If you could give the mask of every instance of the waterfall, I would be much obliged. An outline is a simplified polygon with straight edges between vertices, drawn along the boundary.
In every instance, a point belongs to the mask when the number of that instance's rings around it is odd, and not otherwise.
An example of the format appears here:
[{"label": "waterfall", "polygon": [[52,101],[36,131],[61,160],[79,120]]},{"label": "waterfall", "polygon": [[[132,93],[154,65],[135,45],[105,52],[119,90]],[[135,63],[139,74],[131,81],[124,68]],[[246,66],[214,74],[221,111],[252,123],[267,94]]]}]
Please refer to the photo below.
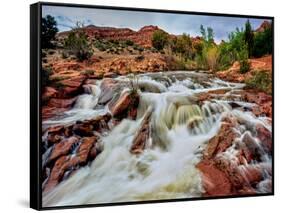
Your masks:
[{"label": "waterfall", "polygon": [[82,94],[84,95],[81,95],[77,98],[74,108],[83,109],[92,109],[97,105],[98,99],[92,95],[86,94]]},{"label": "waterfall", "polygon": [[[124,119],[109,132],[109,134],[101,137],[102,151],[91,164],[80,169],[67,179],[63,181],[52,190],[43,195],[43,206],[52,206],[90,204],[165,199],[196,197],[201,196],[204,191],[200,174],[195,167],[202,157],[202,149],[210,139],[218,133],[224,118],[233,116],[244,124],[240,129],[235,129],[239,135],[234,144],[221,154],[222,158],[232,159],[233,163],[237,162],[235,145],[243,142],[243,137],[247,134],[254,139],[259,148],[259,142],[248,132],[254,125],[261,124],[271,131],[270,126],[264,118],[255,116],[251,113],[232,108],[227,100],[222,98],[207,100],[200,104],[196,102],[196,94],[220,89],[237,90],[243,88],[243,84],[228,83],[215,78],[209,78],[204,74],[190,73],[184,74],[180,71],[178,77],[176,72],[167,72],[163,78],[163,74],[143,74],[139,76],[140,98],[136,120]],[[95,109],[100,92],[99,85],[92,85],[92,94],[84,94],[79,96],[73,109],[65,113],[65,117],[55,120],[44,121],[48,125],[64,124],[78,120],[84,120],[107,112],[107,107]],[[130,152],[134,135],[140,127],[145,114],[149,107],[153,111],[150,122],[152,131],[150,136],[151,146],[147,147],[141,155],[135,155]],[[264,170],[265,179],[257,185],[257,191],[264,192],[271,175]],[[262,159],[265,167],[269,167],[270,157],[262,153]],[[239,105],[252,108],[252,104],[238,101]],[[125,76],[116,78],[119,82],[129,81]],[[199,84],[202,78],[205,84]],[[244,166],[240,166],[241,174]],[[255,166],[255,162],[251,163]]]}]

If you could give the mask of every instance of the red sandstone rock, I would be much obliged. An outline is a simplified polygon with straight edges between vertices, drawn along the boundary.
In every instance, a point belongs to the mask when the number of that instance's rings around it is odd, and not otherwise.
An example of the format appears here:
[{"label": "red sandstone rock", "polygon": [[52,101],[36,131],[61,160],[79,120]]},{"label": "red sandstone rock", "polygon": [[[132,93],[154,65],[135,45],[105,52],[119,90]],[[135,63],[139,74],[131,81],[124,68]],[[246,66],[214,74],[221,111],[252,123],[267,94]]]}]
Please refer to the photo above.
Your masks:
[{"label": "red sandstone rock", "polygon": [[110,101],[113,97],[118,87],[117,85],[117,81],[111,78],[104,78],[102,82],[100,87],[101,89],[101,94],[98,102],[101,104],[105,104]]},{"label": "red sandstone rock", "polygon": [[147,142],[150,136],[150,130],[151,132],[150,125],[150,120],[152,112],[153,111],[149,109],[144,116],[144,117],[139,129],[135,134],[130,151],[134,154],[140,154],[145,148]]},{"label": "red sandstone rock", "polygon": [[49,101],[48,106],[49,107],[61,108],[65,108],[67,109],[71,107],[72,107],[76,100],[76,96],[75,98],[63,99],[53,98]]},{"label": "red sandstone rock", "polygon": [[207,146],[204,151],[204,158],[206,159],[210,159],[214,157],[216,155],[220,153],[225,151],[227,148],[231,146],[234,140],[237,136],[237,134],[231,129],[234,127],[232,123],[225,123],[227,122],[223,123],[218,133],[208,142]]},{"label": "red sandstone rock", "polygon": [[90,120],[80,121],[76,122],[76,124],[74,124],[72,129],[75,134],[82,136],[90,136],[94,135],[94,131],[100,131],[106,129],[107,131],[108,127],[107,122],[111,119],[111,115],[109,114],[104,114],[106,115],[97,116],[97,117]]},{"label": "red sandstone rock", "polygon": [[225,173],[218,169],[212,161],[204,160],[195,166],[201,171],[202,175],[203,186],[205,190],[205,196],[225,196],[230,195],[232,194],[231,189],[231,184],[228,178],[225,174]]},{"label": "red sandstone rock", "polygon": [[263,126],[262,125],[258,125],[256,126],[257,136],[261,142],[262,145],[266,152],[271,153],[272,151],[272,133],[267,129]]},{"label": "red sandstone rock", "polygon": [[42,100],[47,100],[48,102],[48,100],[57,96],[58,92],[55,88],[51,87],[45,87],[44,90],[44,92],[42,96]]},{"label": "red sandstone rock", "polygon": [[264,32],[265,30],[266,29],[271,27],[271,23],[268,21],[263,21],[261,25],[254,31],[257,32]]},{"label": "red sandstone rock", "polygon": [[51,154],[48,160],[50,162],[54,160],[63,155],[65,155],[69,153],[73,145],[79,142],[79,138],[75,137],[71,137],[69,138],[64,140],[59,143],[55,144]]},{"label": "red sandstone rock", "polygon": [[[52,167],[51,173],[44,187],[44,192],[46,192],[50,190],[55,187],[58,183],[62,181],[64,176],[68,170],[68,175],[81,166],[85,166],[89,159],[93,160],[96,156],[98,152],[95,147],[95,142],[96,144],[97,139],[94,135],[93,137],[87,137],[83,138],[79,147],[76,154],[74,156],[70,155],[58,155],[59,158],[56,161],[53,168]],[[94,150],[95,148],[95,152],[94,154]]]},{"label": "red sandstone rock", "polygon": [[91,152],[91,156],[91,157],[95,157],[93,153],[92,154],[91,151],[91,150],[95,144],[97,140],[98,139],[94,136],[92,137],[84,137],[81,142],[81,145],[80,145],[76,155],[77,158],[79,158],[79,163],[85,164],[87,162],[87,158],[88,159]]},{"label": "red sandstone rock", "polygon": [[136,110],[134,109],[137,108],[139,101],[139,95],[127,92],[126,92],[122,94],[121,94],[119,98],[116,100],[112,100],[109,104],[109,109],[114,117],[118,117],[122,116],[127,117],[128,113],[132,110]]},{"label": "red sandstone rock", "polygon": [[[101,38],[109,40],[124,40],[122,41],[130,40],[137,44],[142,46],[145,47],[152,47],[152,44],[151,39],[154,32],[160,29],[156,26],[146,26],[142,28],[138,31],[134,31],[130,29],[126,28],[101,27],[92,25],[89,25],[89,26],[82,28],[91,39],[95,38],[97,39]],[[62,38],[66,37],[69,32],[63,32],[58,34],[58,37]]]},{"label": "red sandstone rock", "polygon": [[52,67],[54,72],[54,73],[58,73],[63,71],[74,70],[79,70],[83,69],[83,66],[75,61],[65,61],[61,60],[61,61],[54,63]]}]

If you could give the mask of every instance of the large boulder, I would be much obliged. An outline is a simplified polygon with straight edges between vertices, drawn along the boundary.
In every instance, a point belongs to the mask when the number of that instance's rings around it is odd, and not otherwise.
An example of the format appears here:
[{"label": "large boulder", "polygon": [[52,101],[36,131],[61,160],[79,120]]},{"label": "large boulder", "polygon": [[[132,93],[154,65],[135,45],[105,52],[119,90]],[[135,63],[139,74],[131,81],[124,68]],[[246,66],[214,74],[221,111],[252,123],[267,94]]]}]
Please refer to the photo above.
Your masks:
[{"label": "large boulder", "polygon": [[[46,192],[50,190],[56,186],[59,183],[68,177],[76,170],[82,166],[84,166],[91,160],[93,160],[100,151],[96,146],[97,139],[96,135],[92,137],[86,137],[82,139],[80,144],[76,152],[76,153],[71,154],[73,153],[65,154],[67,153],[63,151],[64,155],[58,155],[58,159],[56,160],[54,165],[52,169],[43,186],[44,192]],[[62,154],[62,151],[58,153]]]},{"label": "large boulder", "polygon": [[[270,150],[271,132],[262,126],[257,124],[256,132],[245,131],[243,135],[239,135],[235,130],[239,125],[239,121],[231,117],[229,117],[222,120],[222,124],[217,134],[209,140],[203,152],[203,158],[196,166],[201,173],[203,187],[205,191],[204,196],[216,196],[254,194],[256,193],[256,187],[260,182],[264,180],[264,171],[271,176],[271,167],[266,164],[261,160],[266,151],[263,150]],[[256,139],[256,138],[260,139],[262,147]]]},{"label": "large boulder", "polygon": [[46,87],[45,86],[44,91],[42,96],[43,104],[47,104],[50,99],[53,98],[57,97],[58,93],[58,90],[54,89],[56,88],[50,87]]},{"label": "large boulder", "polygon": [[237,135],[233,129],[234,127],[233,121],[234,122],[236,121],[228,119],[223,122],[219,131],[214,137],[210,139],[203,153],[204,158],[206,159],[210,159],[217,155],[218,154],[224,152],[227,148],[231,146],[234,140],[237,136]]},{"label": "large boulder", "polygon": [[262,125],[261,126],[260,124],[256,126],[257,136],[261,142],[261,144],[263,148],[265,151],[266,152],[270,154],[272,153],[272,132],[270,131]]},{"label": "large boulder", "polygon": [[110,114],[106,114],[104,115],[98,116],[92,119],[88,120],[81,121],[77,121],[76,124],[73,125],[73,131],[76,135],[85,136],[90,136],[94,135],[94,131],[100,132],[103,130],[108,130],[109,128],[107,124],[110,119],[111,119],[111,115]]},{"label": "large boulder", "polygon": [[50,162],[57,159],[59,157],[63,155],[65,155],[69,153],[74,145],[79,143],[79,138],[74,136],[72,137],[71,137],[62,141],[61,142],[54,145],[52,152],[48,160]]},{"label": "large boulder", "polygon": [[122,86],[119,83],[118,85],[118,81],[111,78],[104,78],[102,82],[100,87],[101,89],[101,93],[98,102],[100,104],[105,104],[109,102],[114,96],[114,95],[118,93]]},{"label": "large boulder", "polygon": [[68,110],[73,106],[77,98],[75,97],[71,98],[64,99],[56,98],[52,98],[48,101],[47,105],[43,106],[42,109],[42,116],[43,120],[45,120],[55,116]]},{"label": "large boulder", "polygon": [[138,106],[139,102],[139,96],[137,93],[131,92],[123,92],[119,97],[112,100],[109,104],[109,109],[113,117],[117,117],[122,118],[126,117],[129,115],[136,117],[136,110]]},{"label": "large boulder", "polygon": [[217,168],[212,160],[204,160],[197,164],[197,168],[198,168],[202,175],[202,177],[203,187],[205,191],[204,195],[207,196],[224,196],[231,195],[232,193],[231,188],[231,184],[227,175],[222,171]]}]

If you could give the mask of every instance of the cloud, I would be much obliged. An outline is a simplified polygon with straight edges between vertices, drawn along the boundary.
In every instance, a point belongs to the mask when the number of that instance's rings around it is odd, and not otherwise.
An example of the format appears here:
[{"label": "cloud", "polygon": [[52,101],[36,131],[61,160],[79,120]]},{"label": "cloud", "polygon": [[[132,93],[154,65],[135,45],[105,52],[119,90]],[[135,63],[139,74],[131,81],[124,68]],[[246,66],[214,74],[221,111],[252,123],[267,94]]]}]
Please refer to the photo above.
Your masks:
[{"label": "cloud", "polygon": [[[68,30],[73,27],[77,21],[81,22],[87,25],[93,24],[99,26],[130,28],[134,30],[138,30],[142,27],[148,25],[156,25],[168,32],[176,35],[186,33],[193,36],[200,35],[200,25],[213,28],[215,35],[215,39],[218,43],[221,39],[227,40],[228,34],[238,28],[244,27],[247,18],[214,16],[181,14],[151,12],[131,11],[120,10],[100,9],[56,6],[43,6],[42,12],[42,16],[50,15],[54,16],[58,24],[58,27],[60,31]],[[262,19],[254,19],[250,18],[250,22],[255,30],[264,20]]]}]

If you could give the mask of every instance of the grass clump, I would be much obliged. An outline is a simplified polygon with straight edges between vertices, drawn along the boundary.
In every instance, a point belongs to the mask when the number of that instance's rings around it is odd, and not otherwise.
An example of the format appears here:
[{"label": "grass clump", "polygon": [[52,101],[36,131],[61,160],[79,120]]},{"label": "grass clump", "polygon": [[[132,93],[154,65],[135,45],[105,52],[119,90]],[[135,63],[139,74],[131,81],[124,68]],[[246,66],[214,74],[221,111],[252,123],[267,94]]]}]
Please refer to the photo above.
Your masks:
[{"label": "grass clump", "polygon": [[238,63],[240,63],[240,73],[243,74],[247,73],[250,69],[250,62],[249,64],[248,60],[242,60]]},{"label": "grass clump", "polygon": [[88,76],[96,74],[95,73],[95,71],[93,70],[86,70],[81,73]]},{"label": "grass clump", "polygon": [[258,89],[267,93],[270,94],[272,93],[272,78],[269,72],[265,70],[261,71],[256,71],[252,77],[245,82],[246,84],[249,88]]}]

